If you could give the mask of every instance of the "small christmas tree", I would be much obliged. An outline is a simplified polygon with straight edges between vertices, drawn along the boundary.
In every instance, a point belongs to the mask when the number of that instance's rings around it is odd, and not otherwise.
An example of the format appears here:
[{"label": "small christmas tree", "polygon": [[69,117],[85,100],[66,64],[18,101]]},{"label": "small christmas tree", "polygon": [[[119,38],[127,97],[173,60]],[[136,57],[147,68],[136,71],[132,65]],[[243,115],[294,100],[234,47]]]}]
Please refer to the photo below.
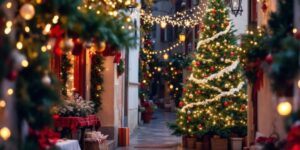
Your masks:
[{"label": "small christmas tree", "polygon": [[222,137],[227,137],[231,134],[237,134],[243,137],[246,133],[247,105],[245,90],[245,82],[242,73],[242,69],[240,63],[239,55],[242,51],[242,49],[236,46],[236,39],[234,33],[233,26],[228,17],[228,9],[226,8],[223,0],[208,0],[209,5],[204,18],[204,25],[201,26],[201,34],[195,55],[195,60],[193,60],[191,65],[192,71],[190,76],[187,81],[183,90],[183,97],[179,104],[180,109],[178,111],[176,124],[170,126],[175,130],[174,134],[189,135],[189,136],[196,135],[200,136],[208,134],[213,135],[218,135]]}]

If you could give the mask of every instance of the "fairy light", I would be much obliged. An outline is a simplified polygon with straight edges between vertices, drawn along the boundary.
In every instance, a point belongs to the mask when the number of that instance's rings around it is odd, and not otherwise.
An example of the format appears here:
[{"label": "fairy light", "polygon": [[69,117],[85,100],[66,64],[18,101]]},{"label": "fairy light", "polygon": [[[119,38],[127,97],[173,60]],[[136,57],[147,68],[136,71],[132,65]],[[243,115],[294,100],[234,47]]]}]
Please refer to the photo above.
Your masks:
[{"label": "fairy light", "polygon": [[175,43],[169,47],[165,49],[159,50],[155,50],[151,51],[144,49],[144,52],[145,54],[154,55],[165,53],[166,53],[173,50],[182,44],[182,42],[177,42]]},{"label": "fairy light", "polygon": [[7,2],[6,5],[7,10],[8,9],[12,8],[12,2]]},{"label": "fairy light", "polygon": [[29,33],[30,32],[30,28],[27,26],[24,28],[25,32]]},{"label": "fairy light", "polygon": [[25,68],[29,66],[29,62],[26,60],[22,60],[21,65]]},{"label": "fairy light", "polygon": [[21,50],[23,47],[22,41],[21,43],[20,41],[16,43],[16,45],[17,49]]},{"label": "fairy light", "polygon": [[207,7],[207,3],[201,3],[203,4],[194,7],[188,10],[181,12],[177,12],[173,15],[169,16],[170,15],[160,16],[153,16],[151,12],[146,12],[145,10],[141,10],[141,20],[142,18],[145,23],[155,24],[153,23],[160,24],[162,28],[163,27],[162,24],[170,24],[171,26],[188,27],[192,27],[199,24],[202,20],[204,14]]},{"label": "fairy light", "polygon": [[15,91],[11,88],[10,87],[7,91],[8,96],[9,95],[12,95],[14,92]]},{"label": "fairy light", "polygon": [[59,16],[57,15],[55,15],[52,20],[53,25],[54,24],[57,24],[59,20]]},{"label": "fairy light", "polygon": [[0,107],[3,108],[6,106],[6,102],[4,100],[0,100]]},{"label": "fairy light", "polygon": [[0,129],[0,134],[1,138],[5,141],[9,139],[7,138],[10,138],[11,134],[11,131],[8,129],[10,128],[4,127]]}]

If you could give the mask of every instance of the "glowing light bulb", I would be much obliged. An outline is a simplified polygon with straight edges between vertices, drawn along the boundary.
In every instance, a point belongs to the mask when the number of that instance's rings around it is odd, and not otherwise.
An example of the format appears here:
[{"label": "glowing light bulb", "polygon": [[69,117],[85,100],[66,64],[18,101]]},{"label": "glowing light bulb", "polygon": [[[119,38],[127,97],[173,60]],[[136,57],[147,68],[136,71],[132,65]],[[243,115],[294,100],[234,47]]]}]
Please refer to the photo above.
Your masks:
[{"label": "glowing light bulb", "polygon": [[163,22],[160,23],[160,27],[164,29],[165,27],[166,29],[167,23],[163,21]]},{"label": "glowing light bulb", "polygon": [[169,56],[168,54],[164,54],[163,56],[164,60],[168,60]]},{"label": "glowing light bulb", "polygon": [[9,88],[7,91],[8,96],[9,95],[12,95],[14,92],[12,88]]},{"label": "glowing light bulb", "polygon": [[28,68],[29,62],[27,60],[23,60],[21,63],[22,66],[26,68],[27,66]]},{"label": "glowing light bulb", "polygon": [[11,132],[7,127],[3,127],[2,129],[1,127],[0,134],[1,138],[5,141],[11,136]]},{"label": "glowing light bulb", "polygon": [[0,103],[0,107],[3,108],[6,106],[6,102],[3,100],[1,100]]},{"label": "glowing light bulb", "polygon": [[22,41],[21,43],[20,41],[16,43],[16,45],[17,49],[21,50],[23,47]]},{"label": "glowing light bulb", "polygon": [[289,115],[291,113],[292,109],[292,105],[287,101],[282,101],[284,102],[280,102],[277,107],[277,110],[280,115],[285,116]]}]

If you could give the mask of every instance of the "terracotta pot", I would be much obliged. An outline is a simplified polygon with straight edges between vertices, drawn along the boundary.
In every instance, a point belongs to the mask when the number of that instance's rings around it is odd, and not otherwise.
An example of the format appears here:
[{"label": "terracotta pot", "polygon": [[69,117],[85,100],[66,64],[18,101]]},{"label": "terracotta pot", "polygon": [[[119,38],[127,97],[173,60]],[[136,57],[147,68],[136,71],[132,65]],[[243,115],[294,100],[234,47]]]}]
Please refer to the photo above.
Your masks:
[{"label": "terracotta pot", "polygon": [[195,145],[196,150],[203,150],[203,143],[198,141],[197,143],[196,141],[196,147]]},{"label": "terracotta pot", "polygon": [[150,123],[150,122],[152,118],[152,114],[148,113],[144,113],[142,116],[142,118],[145,124],[146,123]]},{"label": "terracotta pot", "polygon": [[192,149],[196,148],[195,147],[196,142],[196,138],[194,137],[189,137],[191,138],[187,138],[187,148]]},{"label": "terracotta pot", "polygon": [[211,139],[211,150],[227,150],[228,148],[228,141],[227,139],[223,139],[218,137],[214,137],[212,138]]},{"label": "terracotta pot", "polygon": [[243,138],[231,138],[231,150],[242,150],[242,148]]},{"label": "terracotta pot", "polygon": [[182,147],[185,148],[187,147],[187,136],[183,136],[182,139]]}]

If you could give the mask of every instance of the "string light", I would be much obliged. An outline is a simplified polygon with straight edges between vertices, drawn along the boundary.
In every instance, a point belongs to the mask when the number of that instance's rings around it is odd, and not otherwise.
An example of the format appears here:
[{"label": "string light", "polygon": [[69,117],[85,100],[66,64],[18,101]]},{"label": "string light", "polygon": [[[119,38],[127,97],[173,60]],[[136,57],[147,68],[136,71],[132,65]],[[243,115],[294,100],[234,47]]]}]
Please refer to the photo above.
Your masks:
[{"label": "string light", "polygon": [[159,50],[147,51],[149,50],[144,49],[144,53],[147,54],[154,55],[159,54],[166,53],[173,50],[182,44],[180,43],[182,42],[177,42],[175,43],[169,47],[165,49]]},{"label": "string light", "polygon": [[9,95],[12,95],[14,92],[12,88],[9,88],[7,91],[8,96]]},{"label": "string light", "polygon": [[22,41],[21,43],[20,41],[16,43],[16,45],[17,49],[21,50],[23,47]]},{"label": "string light", "polygon": [[146,13],[146,11],[145,10],[141,10],[141,20],[142,18],[145,23],[155,24],[153,23],[160,24],[162,28],[163,27],[165,27],[161,25],[169,24],[173,26],[188,27],[192,27],[199,24],[202,20],[202,18],[205,13],[205,11],[207,7],[207,3],[201,3],[201,5],[196,6],[188,10],[181,12],[177,12],[174,14],[170,16],[169,15],[161,16],[153,16],[151,12]]},{"label": "string light", "polygon": [[5,141],[11,136],[11,132],[7,127],[3,127],[2,129],[1,127],[0,134],[1,138]]}]

